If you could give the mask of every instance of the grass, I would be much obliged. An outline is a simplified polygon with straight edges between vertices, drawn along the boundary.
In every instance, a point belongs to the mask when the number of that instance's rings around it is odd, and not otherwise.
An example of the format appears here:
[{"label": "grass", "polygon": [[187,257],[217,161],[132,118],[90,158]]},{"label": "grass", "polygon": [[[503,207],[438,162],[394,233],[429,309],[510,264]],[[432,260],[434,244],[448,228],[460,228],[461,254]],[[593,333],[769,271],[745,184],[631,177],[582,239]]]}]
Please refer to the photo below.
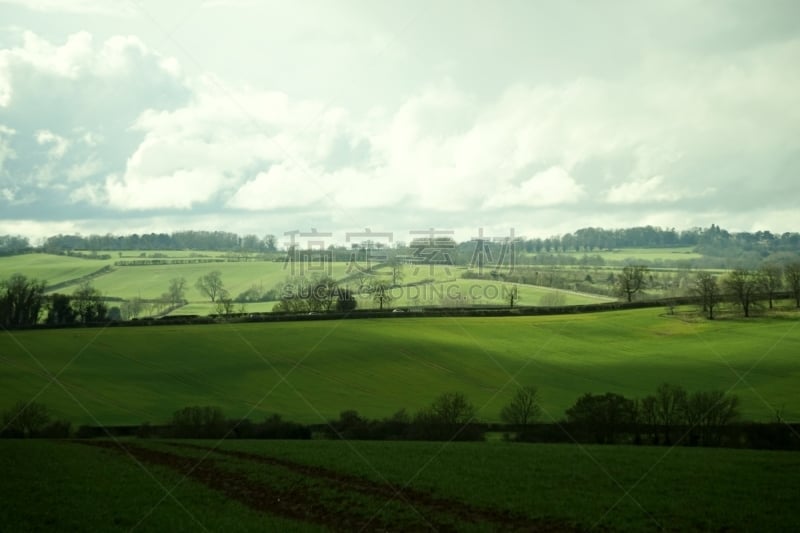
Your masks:
[{"label": "grass", "polygon": [[[694,252],[693,247],[675,247],[673,248],[623,248],[612,250],[596,250],[589,252],[550,252],[554,255],[561,255],[581,258],[585,255],[602,257],[605,261],[614,262],[621,262],[629,259],[636,260],[636,259],[650,261],[675,261],[682,260],[699,259],[703,257],[700,253]],[[532,257],[538,254],[526,254],[526,257]],[[543,251],[539,254],[547,254],[547,252]]]},{"label": "grass", "polygon": [[261,531],[265,530],[308,531],[318,530],[305,524],[256,512],[235,501],[222,498],[215,491],[198,484],[183,482],[183,476],[162,467],[137,463],[128,455],[55,441],[6,441],[0,442],[0,469],[4,473],[0,485],[0,522],[4,532],[45,531],[173,531]]},{"label": "grass", "polygon": [[85,276],[97,271],[107,265],[110,261],[93,260],[46,254],[25,254],[14,256],[0,257],[0,280],[4,280],[16,273],[21,273],[27,277],[46,281],[47,285],[52,285]]},{"label": "grass", "polygon": [[117,443],[94,441],[87,444],[41,441],[0,441],[0,466],[2,470],[0,518],[5,531],[58,530],[256,530],[318,531],[323,527],[340,530],[453,530],[474,531],[519,530],[541,526],[548,531],[582,530],[641,531],[790,531],[795,529],[796,480],[800,457],[795,453],[716,449],[490,443],[359,442],[330,441],[131,441]]},{"label": "grass", "polygon": [[[515,305],[535,306],[541,304],[543,296],[554,293],[563,295],[563,305],[577,305],[613,301],[613,299],[595,295],[522,284],[514,284],[497,281],[456,279],[411,286],[393,288],[390,295],[394,298],[388,307],[469,306],[509,306],[508,295],[512,287],[517,286],[518,298]],[[359,297],[358,309],[377,309],[378,305],[366,295]]]},{"label": "grass", "polygon": [[[139,259],[140,252],[122,252],[122,256],[113,252],[111,259],[84,259],[60,255],[30,254],[0,258],[0,281],[17,272],[46,281],[49,286],[74,280],[73,284],[58,288],[56,292],[69,293],[74,292],[79,279],[104,267],[111,266],[111,270],[92,279],[92,283],[104,296],[127,299],[135,298],[156,299],[166,292],[171,279],[181,277],[187,279],[186,294],[188,305],[173,311],[173,314],[211,314],[216,312],[215,306],[195,288],[195,281],[201,276],[216,269],[220,271],[226,289],[233,298],[253,286],[266,290],[274,288],[293,274],[328,274],[341,281],[353,273],[352,266],[345,262],[322,265],[305,263],[292,265],[272,261],[135,266],[113,266],[118,259]],[[392,307],[452,305],[460,303],[480,305],[506,305],[504,291],[509,286],[501,282],[461,279],[464,267],[424,266],[405,265],[403,269],[402,285],[431,281],[425,284],[400,287],[394,290],[397,297]],[[548,288],[530,285],[519,285],[521,305],[538,305],[543,295],[557,291]],[[567,305],[590,303],[609,299],[587,294],[564,292]],[[201,252],[176,251],[165,253],[170,258],[184,258],[197,253],[210,257],[223,257],[219,252]],[[274,302],[247,305],[247,312],[271,311]],[[373,308],[377,305],[366,295],[359,298],[360,308]],[[391,281],[391,270],[385,267],[376,271],[377,275],[387,281]],[[344,284],[355,289],[359,283],[356,278],[349,278]]]},{"label": "grass", "polygon": [[516,382],[539,386],[546,420],[559,419],[581,394],[612,391],[638,398],[650,393],[663,381],[680,384],[690,390],[727,389],[741,397],[745,419],[772,420],[780,407],[786,420],[800,419],[800,399],[795,392],[800,376],[800,330],[797,312],[789,312],[785,317],[686,321],[662,315],[659,309],[566,316],[469,318],[411,318],[116,328],[84,328],[57,330],[6,332],[0,333],[0,408],[35,397],[75,423],[132,424],[165,422],[176,409],[191,405],[218,405],[231,417],[248,416],[256,420],[275,412],[300,422],[317,423],[337,417],[341,410],[354,409],[369,417],[385,417],[400,409],[418,410],[444,391],[462,391],[477,406],[482,420],[496,421]]},{"label": "grass", "polygon": [[321,466],[331,466],[359,476],[403,486],[407,485],[483,507],[489,507],[533,517],[551,517],[587,528],[597,527],[633,531],[670,529],[677,530],[788,530],[793,528],[793,503],[797,496],[795,468],[800,467],[800,455],[787,453],[675,448],[606,446],[530,445],[471,443],[312,442],[280,443],[228,441],[221,448],[254,452]]}]

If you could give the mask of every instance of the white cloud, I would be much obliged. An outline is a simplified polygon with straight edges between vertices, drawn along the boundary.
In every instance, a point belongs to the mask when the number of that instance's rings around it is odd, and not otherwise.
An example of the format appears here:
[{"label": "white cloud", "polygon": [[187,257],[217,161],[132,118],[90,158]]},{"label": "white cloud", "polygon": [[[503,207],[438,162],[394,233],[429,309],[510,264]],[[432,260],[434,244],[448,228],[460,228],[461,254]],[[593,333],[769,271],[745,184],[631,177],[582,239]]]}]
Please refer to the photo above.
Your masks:
[{"label": "white cloud", "polygon": [[124,2],[111,2],[107,0],[0,0],[0,4],[7,4],[20,6],[31,10],[49,13],[58,12],[86,14],[96,14],[118,16],[127,16],[133,14],[132,7]]},{"label": "white cloud", "polygon": [[[477,73],[496,66],[455,48],[428,65],[422,55],[417,80],[389,99],[371,85],[376,72],[338,67],[365,102],[347,107],[325,83],[287,87],[284,69],[233,82],[208,71],[187,76],[178,60],[159,54],[141,37],[121,34],[101,41],[87,32],[77,32],[58,43],[28,31],[18,45],[0,51],[0,188],[44,211],[58,204],[64,213],[113,209],[124,219],[158,211],[217,213],[221,218],[242,209],[259,218],[267,211],[302,218],[311,213],[327,221],[363,218],[405,222],[412,218],[463,226],[479,218],[499,220],[505,210],[532,208],[557,212],[571,220],[618,220],[600,214],[611,204],[634,225],[645,219],[682,223],[679,206],[703,195],[710,211],[722,213],[747,189],[748,201],[781,208],[798,188],[795,183],[798,149],[800,70],[793,68],[800,51],[800,40],[793,36],[699,54],[659,42],[649,43],[617,69],[578,69],[573,65],[543,65],[541,74],[515,69],[514,76],[492,81],[492,91],[476,83]],[[314,71],[316,52],[341,38],[336,54],[362,58],[349,50],[366,37],[350,38],[340,28],[301,42],[308,26],[282,28],[287,66]],[[382,84],[405,77],[402,60],[388,54],[379,72],[395,71]],[[197,24],[210,14],[235,18],[234,10],[195,10]],[[510,64],[529,59],[494,55],[491,61]],[[220,39],[220,53],[234,58],[227,39]],[[69,9],[90,9],[94,2],[72,2]],[[239,5],[243,2],[214,0],[203,6]],[[242,56],[242,62],[261,72],[262,64]],[[36,9],[56,9],[55,2],[38,1]],[[176,37],[188,38],[188,26],[178,26]],[[410,32],[403,51],[415,50]]]},{"label": "white cloud", "polygon": [[679,194],[674,191],[665,190],[662,176],[655,176],[648,179],[622,183],[611,188],[607,195],[607,201],[614,203],[627,204],[640,203],[663,202],[675,201],[681,198],[681,194]]},{"label": "white cloud", "polygon": [[[102,187],[108,175],[122,171],[140,133],[131,129],[137,117],[150,108],[178,103],[188,92],[181,77],[163,66],[166,59],[150,50],[137,38],[117,36],[96,44],[90,34],[82,32],[71,35],[61,44],[54,44],[30,32],[24,32],[21,46],[0,50],[0,80],[9,80],[4,111],[0,119],[0,170],[0,178],[7,184],[14,184],[17,198],[24,198],[35,206],[38,200],[66,205],[77,200],[99,206],[118,205],[116,196],[112,204],[108,194],[103,194]],[[78,187],[74,192],[64,194],[68,187]]]},{"label": "white cloud", "polygon": [[551,167],[517,184],[508,185],[488,198],[484,205],[488,208],[523,207],[551,207],[568,204],[574,204],[581,200],[584,195],[583,187],[579,184],[562,167]]},{"label": "white cloud", "polygon": [[10,159],[14,158],[16,155],[14,150],[11,146],[11,138],[16,132],[12,129],[4,125],[0,124],[0,176],[2,176],[4,170],[5,162]]},{"label": "white cloud", "polygon": [[[181,209],[188,209],[197,204],[210,201],[220,189],[220,183],[226,179],[214,169],[190,168],[176,170],[167,175],[141,175],[129,173],[123,178],[109,177],[106,181],[104,195],[94,195],[94,203],[107,201],[109,206],[121,210],[134,210],[168,208]],[[90,193],[87,198],[93,198]]]},{"label": "white cloud", "polygon": [[677,189],[672,185],[665,183],[663,176],[654,176],[648,179],[641,179],[623,183],[613,186],[607,193],[605,197],[607,202],[617,204],[646,204],[675,202],[689,198],[697,199],[706,196],[715,192],[714,187],[699,188],[695,190],[685,189]]},{"label": "white cloud", "polygon": [[228,203],[229,207],[251,210],[266,210],[285,209],[302,207],[307,208],[327,197],[329,193],[318,180],[310,180],[304,170],[292,167],[288,165],[280,164],[270,168],[268,172],[260,172],[254,179],[247,182],[235,193]]},{"label": "white cloud", "polygon": [[51,145],[48,154],[51,159],[61,159],[65,154],[68,148],[69,144],[68,140],[48,130],[40,130],[35,133],[36,142],[40,145]]}]

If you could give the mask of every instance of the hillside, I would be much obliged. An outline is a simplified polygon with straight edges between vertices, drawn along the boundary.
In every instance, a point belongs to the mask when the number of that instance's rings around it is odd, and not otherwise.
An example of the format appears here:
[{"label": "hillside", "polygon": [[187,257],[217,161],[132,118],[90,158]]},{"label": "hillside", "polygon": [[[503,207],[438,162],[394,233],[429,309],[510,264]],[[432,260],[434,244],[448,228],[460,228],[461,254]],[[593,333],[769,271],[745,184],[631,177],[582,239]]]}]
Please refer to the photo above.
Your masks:
[{"label": "hillside", "polygon": [[641,397],[666,380],[690,389],[729,389],[741,397],[745,418],[772,421],[778,408],[790,420],[800,416],[796,385],[800,377],[800,332],[796,315],[746,320],[684,321],[663,315],[656,309],[573,316],[481,318],[409,318],[126,328],[119,327],[10,332],[0,334],[0,405],[6,406],[21,398],[34,398],[52,407],[56,413],[77,423],[128,424],[165,421],[176,409],[190,405],[219,405],[229,417],[248,416],[256,420],[273,411],[300,422],[317,423],[337,416],[343,409],[354,409],[370,417],[385,417],[400,409],[417,410],[443,391],[462,391],[475,403],[483,420],[494,421],[513,388],[512,377],[521,384],[534,384],[540,387],[543,407],[549,417],[558,419],[581,393],[610,391]]}]

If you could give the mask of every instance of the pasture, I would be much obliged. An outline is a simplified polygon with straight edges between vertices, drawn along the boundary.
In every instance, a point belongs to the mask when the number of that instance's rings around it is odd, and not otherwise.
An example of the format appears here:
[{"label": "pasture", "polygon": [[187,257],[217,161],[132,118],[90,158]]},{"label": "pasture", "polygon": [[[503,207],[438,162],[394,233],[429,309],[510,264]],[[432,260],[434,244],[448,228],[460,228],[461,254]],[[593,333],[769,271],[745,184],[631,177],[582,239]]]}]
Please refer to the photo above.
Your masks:
[{"label": "pasture", "polygon": [[198,529],[234,531],[409,530],[501,531],[506,530],[575,531],[591,529],[621,531],[791,531],[796,525],[793,508],[797,498],[796,473],[800,460],[796,454],[737,450],[490,443],[356,442],[336,441],[123,441],[0,441],[0,465],[5,472],[0,517],[6,531],[50,529],[173,531]]},{"label": "pasture", "polygon": [[[114,266],[115,261],[153,259],[136,252],[113,253],[111,259],[92,259],[46,254],[29,254],[0,258],[0,281],[18,272],[33,278],[45,280],[48,286],[67,283],[51,292],[72,293],[81,279],[107,266],[110,270],[92,278],[90,283],[104,295],[111,298],[157,300],[167,291],[171,279],[181,277],[186,279],[186,305],[171,311],[175,315],[195,314],[204,315],[217,313],[215,305],[195,288],[195,280],[214,270],[221,271],[224,286],[232,298],[252,287],[262,291],[274,289],[293,275],[327,274],[354,290],[358,289],[357,266],[344,262],[320,264],[298,262],[293,265],[272,261],[232,262],[133,266]],[[460,279],[466,268],[420,265],[404,265],[401,286],[393,288],[391,307],[481,305],[500,306],[508,304],[507,292],[511,285],[498,281]],[[612,300],[607,298],[531,285],[518,285],[520,305],[539,305],[544,295],[563,294],[564,305],[577,305]],[[217,252],[177,252],[171,251],[156,259],[186,259],[200,255],[209,258],[223,258],[224,254]],[[276,301],[246,304],[245,312],[270,312]],[[358,305],[361,309],[379,308],[368,295],[357,295]],[[391,268],[383,267],[375,270],[374,275],[389,282],[391,278]]]},{"label": "pasture", "polygon": [[90,260],[65,256],[35,253],[12,256],[0,257],[0,280],[4,280],[19,272],[28,277],[46,281],[47,285],[53,285],[86,276],[101,269],[114,261]]},{"label": "pasture", "polygon": [[303,423],[322,423],[351,408],[370,418],[386,417],[402,408],[414,412],[445,391],[461,391],[477,406],[480,420],[495,421],[517,384],[539,386],[545,421],[558,420],[582,393],[615,392],[638,398],[653,392],[661,382],[677,383],[691,390],[727,389],[740,396],[745,419],[771,421],[779,408],[788,421],[800,418],[800,399],[795,391],[800,378],[800,331],[797,311],[755,319],[687,320],[663,314],[661,308],[588,314],[533,317],[394,318],[363,320],[316,320],[268,323],[224,323],[211,325],[88,328],[0,332],[0,405],[4,408],[19,400],[35,399],[75,424],[112,425],[166,422],[175,410],[190,405],[218,405],[230,418],[247,417],[257,420],[272,412]]},{"label": "pasture", "polygon": [[[556,255],[561,255],[574,257],[579,259],[586,255],[591,257],[595,256],[599,256],[607,262],[614,264],[619,264],[624,262],[645,261],[650,262],[673,261],[696,259],[703,258],[702,254],[695,252],[693,247],[669,247],[665,248],[623,248],[611,250],[595,250],[586,252],[584,251],[577,252],[573,251],[565,252],[550,252]],[[535,257],[536,254],[524,254],[529,258]],[[541,254],[548,254],[542,250]]]}]

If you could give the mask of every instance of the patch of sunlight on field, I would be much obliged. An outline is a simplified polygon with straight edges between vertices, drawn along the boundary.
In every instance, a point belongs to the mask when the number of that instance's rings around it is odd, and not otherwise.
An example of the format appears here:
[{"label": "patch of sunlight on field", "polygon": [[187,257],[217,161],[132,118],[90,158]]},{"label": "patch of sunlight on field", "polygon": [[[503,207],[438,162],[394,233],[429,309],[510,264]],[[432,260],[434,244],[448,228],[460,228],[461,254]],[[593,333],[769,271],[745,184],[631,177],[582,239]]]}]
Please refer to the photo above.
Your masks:
[{"label": "patch of sunlight on field", "polygon": [[[517,287],[517,299],[514,306],[563,305],[578,305],[614,301],[612,298],[570,291],[523,284],[515,284],[485,280],[473,280],[457,279],[452,281],[442,281],[417,285],[396,287],[391,290],[392,300],[388,307],[393,308],[437,307],[508,306],[511,289]],[[378,303],[372,301],[369,295],[359,295],[359,309],[378,309]],[[555,304],[543,303],[543,297],[557,295]]]}]

